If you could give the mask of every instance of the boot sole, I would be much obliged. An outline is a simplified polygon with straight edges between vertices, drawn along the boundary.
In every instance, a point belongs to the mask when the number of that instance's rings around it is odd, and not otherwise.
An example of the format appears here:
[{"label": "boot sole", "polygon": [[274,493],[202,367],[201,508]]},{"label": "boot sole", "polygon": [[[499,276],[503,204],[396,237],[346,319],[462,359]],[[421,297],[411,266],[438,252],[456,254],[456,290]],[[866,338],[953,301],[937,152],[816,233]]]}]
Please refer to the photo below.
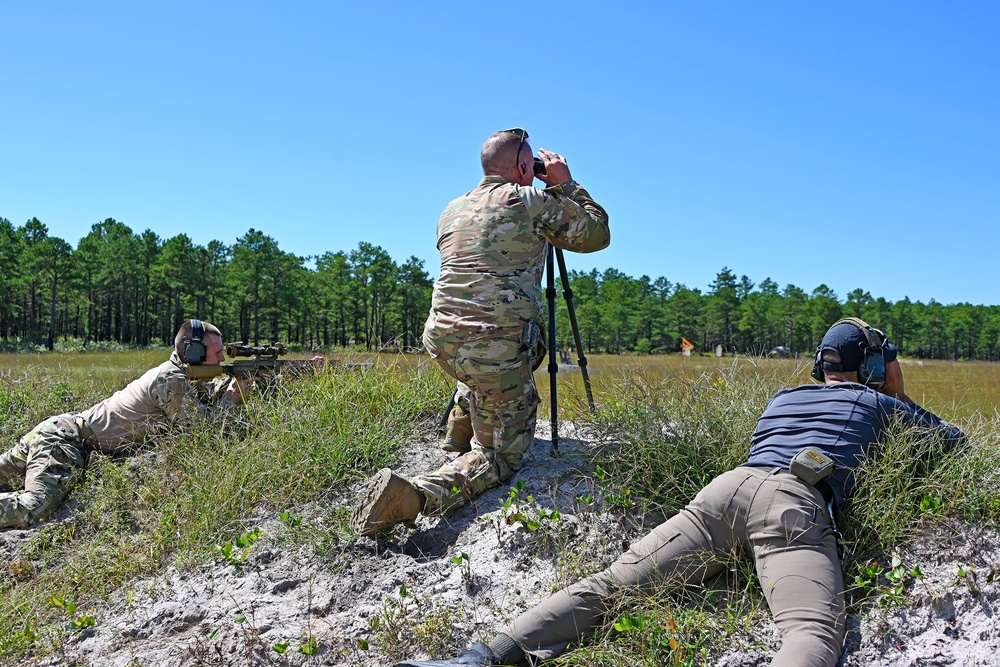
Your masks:
[{"label": "boot sole", "polygon": [[384,528],[390,527],[393,523],[372,523],[369,517],[381,515],[392,496],[387,493],[392,476],[392,470],[385,468],[378,471],[369,487],[364,500],[352,513],[350,524],[353,531],[362,536],[372,536]]}]

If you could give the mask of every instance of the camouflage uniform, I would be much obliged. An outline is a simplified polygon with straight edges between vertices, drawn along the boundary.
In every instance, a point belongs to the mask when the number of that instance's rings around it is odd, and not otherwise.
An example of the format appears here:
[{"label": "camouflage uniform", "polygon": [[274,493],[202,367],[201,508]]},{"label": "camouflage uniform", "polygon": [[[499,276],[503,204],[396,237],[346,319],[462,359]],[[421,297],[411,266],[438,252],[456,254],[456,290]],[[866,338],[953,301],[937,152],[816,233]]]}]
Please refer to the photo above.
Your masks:
[{"label": "camouflage uniform", "polygon": [[109,398],[78,414],[64,414],[46,419],[0,457],[0,488],[19,488],[23,480],[23,490],[0,493],[0,528],[14,526],[23,527],[48,516],[58,507],[79,479],[93,450],[114,454],[130,445],[141,442],[158,430],[184,423],[206,412],[205,403],[217,399],[229,382],[226,378],[193,386],[179,357],[174,351],[168,361],[152,369]]},{"label": "camouflage uniform", "polygon": [[430,315],[424,328],[423,342],[434,360],[451,376],[470,388],[469,403],[474,434],[471,450],[436,471],[411,480],[425,497],[424,513],[446,511],[509,479],[520,468],[521,458],[533,439],[538,396],[531,373],[545,355],[541,284],[547,241],[561,249],[589,253],[607,247],[610,240],[607,213],[574,181],[542,190],[512,183],[499,176],[485,176],[476,189],[448,204],[438,224],[438,248],[441,254],[441,273],[435,284]]}]

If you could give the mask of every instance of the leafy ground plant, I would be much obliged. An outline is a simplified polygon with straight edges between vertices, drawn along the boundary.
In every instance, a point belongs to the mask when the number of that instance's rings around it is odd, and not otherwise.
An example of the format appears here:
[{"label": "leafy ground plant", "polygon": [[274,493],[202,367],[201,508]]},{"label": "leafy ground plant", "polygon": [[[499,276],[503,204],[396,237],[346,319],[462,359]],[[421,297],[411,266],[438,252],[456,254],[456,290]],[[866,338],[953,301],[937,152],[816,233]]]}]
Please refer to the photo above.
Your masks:
[{"label": "leafy ground plant", "polygon": [[223,559],[232,564],[236,565],[240,565],[245,561],[253,547],[254,543],[261,538],[264,534],[263,530],[258,527],[249,532],[239,536],[232,540],[227,540],[224,544],[220,545],[217,544],[212,547]]}]

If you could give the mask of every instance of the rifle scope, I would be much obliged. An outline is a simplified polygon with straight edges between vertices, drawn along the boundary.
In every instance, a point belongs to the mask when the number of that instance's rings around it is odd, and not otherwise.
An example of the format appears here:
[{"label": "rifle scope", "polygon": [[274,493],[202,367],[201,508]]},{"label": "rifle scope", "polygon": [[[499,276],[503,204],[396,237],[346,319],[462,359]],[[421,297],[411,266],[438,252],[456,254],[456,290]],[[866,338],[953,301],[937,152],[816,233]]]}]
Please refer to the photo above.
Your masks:
[{"label": "rifle scope", "polygon": [[226,345],[226,355],[230,357],[274,357],[287,354],[288,351],[282,343],[277,343],[267,346],[260,347],[254,346],[249,346],[241,342],[231,343]]}]

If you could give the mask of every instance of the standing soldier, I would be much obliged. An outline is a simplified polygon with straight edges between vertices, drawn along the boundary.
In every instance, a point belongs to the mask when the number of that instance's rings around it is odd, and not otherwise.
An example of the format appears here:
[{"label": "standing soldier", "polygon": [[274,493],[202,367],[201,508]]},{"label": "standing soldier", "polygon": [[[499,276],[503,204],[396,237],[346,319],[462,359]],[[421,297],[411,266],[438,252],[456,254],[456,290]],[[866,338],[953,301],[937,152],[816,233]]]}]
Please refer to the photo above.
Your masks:
[{"label": "standing soldier", "polygon": [[[411,524],[418,514],[443,513],[510,479],[520,467],[522,456],[533,440],[538,399],[532,373],[546,352],[541,305],[541,280],[547,243],[569,251],[592,252],[606,248],[610,240],[607,214],[572,177],[564,157],[541,148],[534,159],[526,131],[516,128],[493,133],[483,145],[481,159],[485,176],[474,190],[449,203],[439,221],[437,246],[441,254],[441,267],[422,341],[434,360],[459,383],[455,410],[451,413],[446,448],[464,453],[436,471],[407,480],[384,468],[374,476],[367,494],[352,516],[353,530],[367,536],[401,522]],[[543,191],[530,186],[536,176],[548,186]],[[463,442],[462,431],[471,435],[471,442]]]},{"label": "standing soldier", "polygon": [[0,487],[24,487],[18,490],[0,494],[0,528],[27,526],[46,517],[56,510],[79,479],[87,464],[91,450],[114,455],[131,445],[142,442],[155,431],[178,426],[206,413],[206,404],[216,402],[222,405],[240,403],[251,381],[222,378],[213,382],[192,384],[186,366],[220,364],[224,359],[222,333],[214,325],[191,319],[183,324],[175,336],[174,349],[168,361],[150,370],[110,397],[82,412],[58,415],[44,420],[0,458]]}]

